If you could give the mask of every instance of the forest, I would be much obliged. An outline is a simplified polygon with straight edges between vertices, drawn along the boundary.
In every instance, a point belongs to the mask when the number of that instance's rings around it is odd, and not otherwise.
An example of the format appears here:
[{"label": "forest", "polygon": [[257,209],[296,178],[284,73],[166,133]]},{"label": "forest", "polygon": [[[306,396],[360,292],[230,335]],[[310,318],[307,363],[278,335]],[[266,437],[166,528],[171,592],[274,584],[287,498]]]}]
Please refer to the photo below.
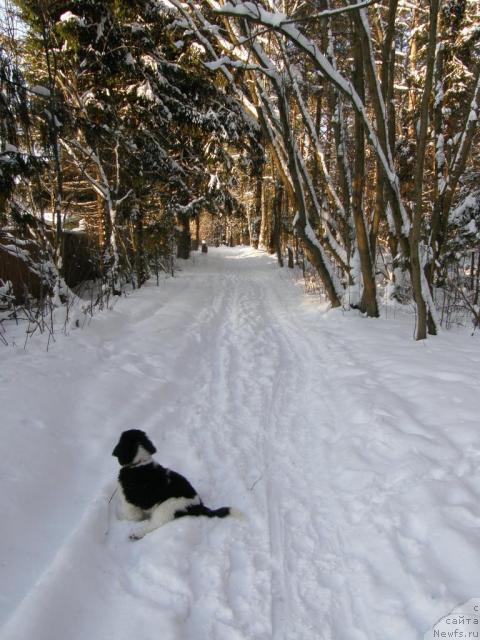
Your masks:
[{"label": "forest", "polygon": [[477,124],[480,100],[480,3],[476,0],[289,0],[240,1],[195,0],[4,0],[0,18],[0,327],[23,312],[33,326],[42,324],[53,308],[68,305],[87,282],[91,308],[102,307],[127,287],[140,288],[151,275],[175,271],[175,258],[186,258],[199,246],[199,218],[207,215],[221,230],[216,242],[251,245],[277,255],[279,266],[300,264],[316,281],[331,306],[356,309],[369,317],[379,317],[385,300],[414,310],[416,340],[458,324],[476,327],[480,321],[480,140]]}]

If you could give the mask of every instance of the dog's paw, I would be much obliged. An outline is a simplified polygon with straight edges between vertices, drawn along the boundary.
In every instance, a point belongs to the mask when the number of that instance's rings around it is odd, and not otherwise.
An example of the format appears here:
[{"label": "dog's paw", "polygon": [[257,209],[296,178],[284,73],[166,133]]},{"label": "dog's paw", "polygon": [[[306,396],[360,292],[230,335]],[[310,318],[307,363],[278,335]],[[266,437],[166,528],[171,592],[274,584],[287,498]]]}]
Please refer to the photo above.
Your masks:
[{"label": "dog's paw", "polygon": [[139,533],[133,533],[129,535],[129,540],[133,541],[137,541],[142,539],[143,537],[143,535]]}]

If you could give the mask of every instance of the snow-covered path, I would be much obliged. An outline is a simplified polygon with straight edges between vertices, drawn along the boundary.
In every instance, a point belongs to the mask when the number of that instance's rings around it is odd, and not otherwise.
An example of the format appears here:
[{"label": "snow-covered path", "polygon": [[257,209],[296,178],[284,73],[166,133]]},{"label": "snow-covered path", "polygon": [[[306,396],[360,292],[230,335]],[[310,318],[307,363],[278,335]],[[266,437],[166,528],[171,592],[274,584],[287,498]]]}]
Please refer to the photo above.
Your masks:
[{"label": "snow-covered path", "polygon": [[[49,349],[3,350],[0,377],[2,482],[0,640],[128,639],[171,640],[414,640],[457,603],[479,594],[480,492],[478,418],[480,409],[478,340],[450,334],[421,344],[412,341],[410,326],[399,321],[370,321],[337,311],[328,313],[268,257],[249,248],[212,250],[159,287],[147,286]],[[156,444],[158,461],[187,475],[209,506],[235,505],[246,514],[246,521],[184,518],[159,529],[135,544],[127,540],[133,525],[114,518],[116,461],[110,454],[122,429],[143,428]]]}]

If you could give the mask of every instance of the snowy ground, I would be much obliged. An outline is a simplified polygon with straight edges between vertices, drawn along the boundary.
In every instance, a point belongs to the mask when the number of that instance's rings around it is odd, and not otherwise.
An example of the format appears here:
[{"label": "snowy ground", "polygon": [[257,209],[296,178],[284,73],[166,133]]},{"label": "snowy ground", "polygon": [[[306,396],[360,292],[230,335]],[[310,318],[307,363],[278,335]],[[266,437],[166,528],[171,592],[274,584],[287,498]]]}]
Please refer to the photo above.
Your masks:
[{"label": "snowy ground", "polygon": [[[458,603],[480,594],[479,345],[475,336],[447,334],[420,344],[413,342],[411,320],[367,320],[350,313],[327,312],[266,255],[244,248],[211,250],[208,255],[199,255],[176,277],[142,289],[94,319],[89,326],[57,341],[48,352],[33,340],[26,351],[2,346],[0,375],[1,439],[0,604],[1,640],[127,640],[415,640]],[[158,447],[158,461],[187,475],[209,506],[233,505],[246,513],[247,521],[183,518],[132,544],[127,538],[133,524],[117,521],[113,514],[116,461],[110,454],[122,429],[134,427],[145,429]]]}]

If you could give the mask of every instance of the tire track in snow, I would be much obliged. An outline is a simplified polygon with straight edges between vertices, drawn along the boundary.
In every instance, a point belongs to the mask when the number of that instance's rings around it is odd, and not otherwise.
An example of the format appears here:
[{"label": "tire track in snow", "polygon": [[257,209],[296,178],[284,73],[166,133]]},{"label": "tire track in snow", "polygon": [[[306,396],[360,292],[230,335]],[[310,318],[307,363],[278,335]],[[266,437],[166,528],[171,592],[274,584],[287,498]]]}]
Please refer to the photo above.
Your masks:
[{"label": "tire track in snow", "polygon": [[[260,389],[261,402],[257,405],[256,430],[262,457],[257,463],[262,470],[255,488],[257,494],[263,484],[265,495],[264,499],[271,569],[270,583],[271,619],[271,637],[275,639],[305,637],[300,630],[307,620],[312,618],[311,611],[306,614],[300,593],[305,574],[297,575],[292,565],[292,554],[289,548],[291,535],[285,529],[285,515],[282,504],[296,502],[302,493],[306,499],[299,509],[307,516],[313,505],[308,504],[308,481],[302,481],[301,469],[292,470],[289,466],[289,458],[296,447],[293,405],[303,393],[302,389],[307,377],[299,352],[291,338],[298,333],[296,328],[281,323],[282,303],[273,296],[271,290],[275,285],[278,271],[270,277],[263,271],[261,279],[252,274],[237,277],[231,288],[235,293],[229,308],[223,337],[234,336],[224,347],[230,352],[229,360],[240,349],[243,354],[243,369],[234,357],[233,371],[244,382],[254,380]],[[298,549],[304,566],[312,562],[307,553]],[[310,635],[317,632],[311,622],[303,632]],[[239,382],[230,377],[228,387],[233,390]],[[313,535],[310,547],[314,548],[316,540]],[[262,375],[269,366],[269,376]],[[235,404],[233,397],[226,404]],[[310,529],[315,529],[310,521]],[[309,606],[313,604],[313,595]],[[290,619],[294,615],[294,624]]]},{"label": "tire track in snow", "polygon": [[[315,637],[319,632],[314,621],[321,618],[325,606],[318,607],[315,601],[318,593],[317,571],[321,569],[316,548],[318,540],[317,528],[311,514],[312,507],[308,474],[305,478],[299,464],[292,469],[291,459],[299,445],[298,436],[303,426],[295,423],[295,412],[291,409],[297,404],[302,407],[314,397],[310,379],[313,360],[319,369],[318,350],[312,350],[310,343],[299,338],[298,328],[286,319],[275,273],[270,279],[263,273],[258,281],[252,274],[243,281],[239,279],[233,288],[245,291],[236,291],[228,311],[230,319],[226,320],[223,337],[235,336],[226,346],[231,358],[239,339],[238,318],[243,316],[244,324],[251,323],[239,346],[252,366],[244,371],[235,362],[233,370],[245,380],[256,380],[263,400],[259,405],[256,426],[259,435],[262,458],[259,462],[262,472],[256,491],[264,484],[269,551],[271,558],[270,596],[271,604],[271,637],[275,639]],[[341,554],[337,530],[335,526],[327,543],[337,562]],[[331,405],[322,421],[335,425],[336,419]],[[272,375],[259,381],[259,372],[264,367],[272,366]],[[300,523],[290,520],[286,528],[286,504],[294,518],[301,518]],[[333,638],[325,626],[321,638]],[[299,460],[308,453],[308,448],[300,448]],[[302,536],[303,549],[299,547],[294,538]],[[235,381],[230,377],[228,387],[231,391],[235,387]],[[332,429],[331,424],[323,429],[330,435]],[[290,526],[294,528],[293,534],[288,531]],[[296,564],[302,567],[297,571]]]},{"label": "tire track in snow", "polygon": [[[265,594],[265,580],[257,580],[259,603],[267,594],[271,602],[269,638],[282,639],[289,599],[285,582],[283,523],[279,513],[280,496],[276,481],[271,475],[279,476],[280,461],[276,460],[269,442],[277,437],[276,407],[280,405],[286,365],[289,361],[284,348],[268,325],[264,301],[269,284],[263,281],[265,275],[262,258],[257,258],[254,265],[241,268],[216,278],[216,289],[221,300],[220,311],[213,326],[209,327],[203,345],[206,354],[201,363],[199,373],[208,379],[204,391],[208,394],[209,402],[201,404],[194,397],[193,402],[199,409],[196,420],[198,427],[192,433],[199,449],[210,453],[213,475],[220,458],[234,462],[228,467],[244,495],[258,493],[263,486],[265,498],[251,500],[246,514],[254,520],[255,539],[247,533],[236,541],[243,549],[243,570],[265,574],[265,566],[269,567],[269,592]],[[230,566],[238,565],[237,553],[233,550],[230,554]],[[245,620],[243,626],[247,637],[253,637]],[[254,271],[260,267],[260,277]],[[262,560],[262,556],[268,555],[268,560]]]},{"label": "tire track in snow", "polygon": [[[343,534],[344,529],[349,530],[349,507],[340,500],[331,480],[341,469],[328,452],[337,440],[345,422],[345,411],[332,401],[338,392],[336,381],[331,382],[327,374],[337,362],[328,336],[316,331],[314,341],[307,326],[300,320],[297,324],[291,319],[296,317],[295,309],[287,308],[292,299],[284,300],[285,285],[276,280],[272,284],[266,310],[271,315],[270,322],[277,327],[277,339],[282,342],[298,374],[296,380],[289,381],[284,403],[294,403],[300,407],[296,425],[297,437],[292,436],[290,446],[295,458],[295,468],[299,469],[299,477],[291,477],[290,488],[298,503],[292,512],[304,523],[301,533],[292,522],[294,533],[287,535],[285,554],[295,557],[298,570],[290,569],[289,578],[293,585],[291,592],[295,605],[286,635],[290,638],[318,637],[324,640],[335,640],[339,635],[360,640],[370,636],[359,629],[373,631],[365,611],[361,606],[362,599],[349,583],[348,577],[353,572],[348,563],[349,549]],[[295,538],[301,534],[303,548],[299,548]],[[335,354],[337,359],[343,349],[339,349]],[[314,415],[318,416],[313,424],[311,419]],[[292,467],[285,469],[287,476]],[[288,551],[294,546],[295,552]]]},{"label": "tire track in snow", "polygon": [[285,361],[281,358],[281,345],[274,333],[270,330],[265,307],[266,287],[264,282],[253,278],[245,283],[247,292],[236,304],[245,314],[245,306],[249,311],[249,316],[258,318],[262,321],[255,328],[251,335],[250,353],[249,358],[252,363],[260,362],[269,363],[273,374],[264,385],[261,393],[263,400],[258,426],[262,433],[261,442],[264,470],[265,499],[271,568],[270,589],[271,604],[270,608],[271,634],[272,640],[281,640],[284,636],[285,622],[288,618],[289,599],[285,582],[284,541],[284,526],[279,510],[281,499],[281,493],[274,480],[278,463],[272,450],[272,444],[278,437],[277,417],[278,408],[281,404],[281,390],[285,387],[284,374]]},{"label": "tire track in snow", "polygon": [[[287,319],[285,305],[283,284],[279,286],[278,278],[273,278],[265,302],[264,317],[267,325],[274,328],[274,334],[281,356],[283,378],[281,386],[282,398],[280,403],[272,403],[271,420],[276,422],[284,440],[276,455],[282,467],[283,476],[288,480],[284,487],[282,501],[288,500],[288,509],[282,515],[284,533],[281,548],[283,559],[283,581],[287,584],[288,614],[283,623],[284,636],[290,639],[316,637],[327,638],[319,627],[323,617],[322,602],[318,603],[319,590],[317,586],[318,544],[317,530],[311,514],[315,510],[309,470],[302,465],[315,453],[302,440],[304,435],[308,436],[303,424],[302,412],[314,396],[311,389],[312,361],[312,350],[302,348],[303,337],[294,323]],[[280,387],[279,383],[274,391],[274,396],[279,396]],[[272,440],[267,436],[267,446],[272,447]],[[330,407],[327,412],[331,419]],[[323,380],[318,380],[320,387]]]},{"label": "tire track in snow", "polygon": [[[250,302],[259,297],[257,284],[254,279],[233,272],[225,278],[225,295],[221,325],[216,331],[217,339],[213,366],[217,373],[210,390],[210,396],[213,402],[203,417],[204,423],[212,422],[210,433],[198,438],[205,443],[204,436],[211,442],[207,449],[214,451],[212,465],[214,470],[218,459],[229,460],[229,469],[245,497],[258,480],[257,473],[264,475],[265,460],[256,443],[264,440],[259,435],[265,411],[263,396],[270,397],[269,389],[265,390],[265,381],[271,377],[268,371],[272,354],[265,354],[265,341],[262,318],[258,313],[258,305]],[[247,571],[252,575],[260,573],[265,574],[265,567],[258,571],[258,565],[266,564],[260,556],[266,553],[264,536],[265,532],[261,526],[252,501],[247,501],[246,513],[249,521],[254,520],[254,533],[246,531],[244,537],[237,537],[236,542],[242,548],[242,566],[239,567],[237,548],[229,552],[230,566],[234,568],[236,576]],[[241,595],[245,600],[253,598],[261,602],[265,597],[265,580],[257,580]],[[238,607],[241,625],[248,638],[253,637],[251,625]],[[276,582],[270,578],[270,599]],[[264,511],[267,501],[263,500],[260,510]],[[238,596],[233,593],[230,599],[239,600]],[[257,586],[257,593],[252,593],[252,587]],[[256,546],[256,552],[257,558],[252,556]],[[235,592],[239,587],[232,584]],[[274,627],[274,618],[269,623]],[[264,637],[277,637],[270,634]]]}]

